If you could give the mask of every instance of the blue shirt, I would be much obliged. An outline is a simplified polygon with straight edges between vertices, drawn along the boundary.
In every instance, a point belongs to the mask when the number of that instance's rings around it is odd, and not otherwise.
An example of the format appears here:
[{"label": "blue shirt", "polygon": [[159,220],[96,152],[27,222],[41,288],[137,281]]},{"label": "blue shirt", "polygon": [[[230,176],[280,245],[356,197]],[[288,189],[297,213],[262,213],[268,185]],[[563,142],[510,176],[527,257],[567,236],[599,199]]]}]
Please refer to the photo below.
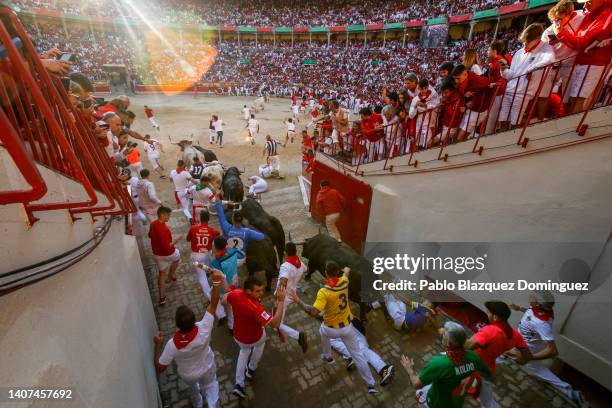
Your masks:
[{"label": "blue shirt", "polygon": [[250,240],[259,241],[264,240],[264,234],[246,227],[236,227],[228,222],[225,216],[222,205],[220,200],[216,200],[215,205],[217,214],[224,236],[228,242],[228,248],[234,248],[246,252]]},{"label": "blue shirt", "polygon": [[238,259],[244,258],[244,254],[240,251],[234,248],[229,248],[223,256],[219,257],[214,257],[211,262],[211,266],[216,269],[222,271],[226,278],[227,284],[229,286],[233,278],[237,273],[237,263]]}]

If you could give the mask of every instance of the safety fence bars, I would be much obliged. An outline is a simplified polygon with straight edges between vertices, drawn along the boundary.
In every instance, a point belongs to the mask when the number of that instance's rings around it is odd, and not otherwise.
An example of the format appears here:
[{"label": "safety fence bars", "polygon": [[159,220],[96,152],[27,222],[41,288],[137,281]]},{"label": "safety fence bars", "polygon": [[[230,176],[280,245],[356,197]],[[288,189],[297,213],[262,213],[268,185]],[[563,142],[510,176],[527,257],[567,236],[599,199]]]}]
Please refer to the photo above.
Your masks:
[{"label": "safety fence bars", "polygon": [[47,193],[47,187],[37,167],[28,153],[17,132],[13,127],[2,109],[0,109],[0,142],[11,157],[27,183],[31,186],[31,190],[18,190],[0,191],[0,204],[23,203],[34,201],[39,199]]},{"label": "safety fence bars", "polygon": [[[119,209],[110,214],[125,214],[136,209],[117,177],[118,172],[110,162],[95,138],[81,120],[77,111],[72,108],[68,96],[60,79],[51,77],[46,71],[23,27],[14,13],[4,6],[0,10],[0,44],[3,49],[3,54],[0,58],[0,73],[2,77],[0,84],[0,102],[11,127],[18,135],[23,148],[35,162],[52,169],[81,184],[86,192],[87,200],[31,204],[32,199],[23,202],[30,224],[39,219],[33,216],[33,212],[66,209],[71,211],[71,215],[81,212],[91,212],[92,216],[105,215],[107,210],[115,209],[115,199],[119,204]],[[96,207],[98,199],[95,189],[99,189],[107,198],[109,205]]]},{"label": "safety fence bars", "polygon": [[[378,134],[378,139],[350,133],[342,142],[316,150],[348,167],[357,174],[360,166],[368,163],[384,161],[384,169],[392,170],[389,160],[408,155],[407,165],[417,166],[418,162],[414,158],[415,152],[439,147],[437,159],[447,161],[448,155],[444,151],[449,144],[465,141],[473,141],[472,153],[482,154],[481,138],[495,133],[513,129],[521,129],[516,144],[526,148],[528,140],[525,136],[526,128],[532,124],[554,119],[575,113],[584,113],[576,131],[582,135],[585,129],[584,122],[590,110],[596,107],[609,105],[612,101],[612,91],[610,83],[612,63],[604,66],[577,65],[574,56],[535,69],[529,72],[492,83],[486,91],[482,91],[480,107],[471,106],[470,99],[461,95],[459,101],[450,103],[443,100],[437,107],[420,111],[396,132],[388,132],[388,125],[382,127]],[[327,135],[321,135],[324,141]]]}]

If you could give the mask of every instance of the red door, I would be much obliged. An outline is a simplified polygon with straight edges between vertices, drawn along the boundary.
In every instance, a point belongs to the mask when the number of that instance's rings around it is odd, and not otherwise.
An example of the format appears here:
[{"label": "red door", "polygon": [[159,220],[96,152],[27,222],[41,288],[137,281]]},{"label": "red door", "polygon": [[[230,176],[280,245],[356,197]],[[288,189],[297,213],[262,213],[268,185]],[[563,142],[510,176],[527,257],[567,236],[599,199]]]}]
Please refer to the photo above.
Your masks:
[{"label": "red door", "polygon": [[369,216],[372,194],[372,190],[371,186],[351,176],[342,173],[333,168],[319,162],[315,161],[314,171],[312,175],[312,184],[310,194],[310,210],[313,217],[324,225],[325,224],[323,215],[316,208],[316,198],[319,188],[320,180],[327,179],[331,188],[338,190],[345,198],[347,205],[337,225],[341,233],[342,240],[359,253],[362,253],[363,247],[366,240]]}]

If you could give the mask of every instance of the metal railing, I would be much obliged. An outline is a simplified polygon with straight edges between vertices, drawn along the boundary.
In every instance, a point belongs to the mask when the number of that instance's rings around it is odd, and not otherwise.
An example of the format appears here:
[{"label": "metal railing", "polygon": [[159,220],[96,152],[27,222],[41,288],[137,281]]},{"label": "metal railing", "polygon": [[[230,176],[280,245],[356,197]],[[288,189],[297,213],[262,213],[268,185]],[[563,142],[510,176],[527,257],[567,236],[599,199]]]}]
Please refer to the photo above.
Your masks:
[{"label": "metal railing", "polygon": [[[27,195],[23,192],[8,191],[0,194],[0,204],[22,202],[31,225],[39,219],[32,214],[36,212],[65,209],[69,210],[74,221],[76,214],[88,212],[94,217],[104,215],[122,215],[135,211],[135,207],[127,191],[118,178],[118,171],[112,163],[90,129],[83,121],[79,113],[72,105],[60,79],[48,75],[28,36],[15,14],[3,6],[0,10],[0,42],[4,55],[0,57],[0,96],[2,128],[2,144],[8,150],[27,182],[31,184],[36,193]],[[38,203],[33,202],[45,196],[41,188],[44,183],[35,163],[49,168],[81,184],[86,194],[86,199]],[[98,191],[106,197],[108,205],[98,205]]]},{"label": "metal railing", "polygon": [[[376,141],[367,138],[360,132],[340,136],[343,140],[330,146],[320,142],[317,151],[335,161],[346,170],[359,174],[359,167],[368,163],[384,161],[384,170],[393,170],[388,161],[404,156],[408,157],[404,165],[419,166],[414,154],[420,151],[438,149],[437,159],[446,161],[449,156],[445,152],[447,145],[460,142],[473,143],[471,152],[481,155],[484,148],[481,144],[481,139],[495,133],[516,129],[520,130],[516,144],[525,148],[529,142],[525,135],[527,127],[535,123],[554,119],[574,113],[583,113],[576,130],[579,135],[584,135],[586,117],[593,108],[610,105],[612,101],[610,82],[612,63],[602,67],[576,65],[575,56],[536,69],[527,73],[492,83],[481,99],[481,106],[471,110],[466,105],[467,99],[462,95],[451,109],[446,110],[446,102],[442,101],[437,107],[420,111],[413,118],[408,120],[393,137],[388,137],[388,125],[382,125]],[[546,112],[553,106],[553,101],[560,101],[561,112]],[[580,98],[586,92],[581,109],[577,109]],[[498,96],[500,87],[506,87],[506,91]],[[463,127],[463,138],[456,137]],[[324,130],[318,129],[323,133],[321,139],[325,140]],[[452,118],[444,118],[450,113]]]}]

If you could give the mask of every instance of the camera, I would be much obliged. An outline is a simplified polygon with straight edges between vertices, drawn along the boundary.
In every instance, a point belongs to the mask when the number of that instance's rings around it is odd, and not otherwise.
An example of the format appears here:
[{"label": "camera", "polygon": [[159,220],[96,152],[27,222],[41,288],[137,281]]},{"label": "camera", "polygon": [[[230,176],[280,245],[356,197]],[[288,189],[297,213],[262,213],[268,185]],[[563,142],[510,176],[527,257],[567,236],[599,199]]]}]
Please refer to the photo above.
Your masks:
[{"label": "camera", "polygon": [[74,54],[68,53],[64,53],[57,57],[58,60],[63,61],[76,62],[76,55]]}]

